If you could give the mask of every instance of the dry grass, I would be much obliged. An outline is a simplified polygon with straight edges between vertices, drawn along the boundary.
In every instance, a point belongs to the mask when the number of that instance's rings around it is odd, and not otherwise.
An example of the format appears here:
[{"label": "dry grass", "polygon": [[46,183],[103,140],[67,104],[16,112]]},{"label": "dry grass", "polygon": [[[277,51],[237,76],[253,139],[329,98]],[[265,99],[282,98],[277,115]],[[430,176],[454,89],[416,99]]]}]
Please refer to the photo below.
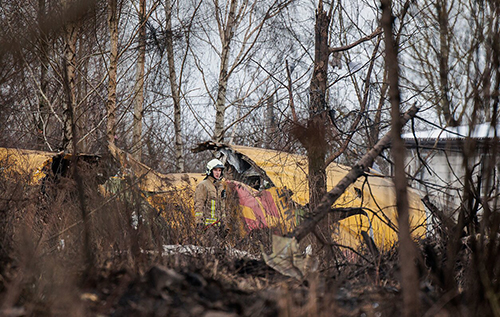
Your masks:
[{"label": "dry grass", "polygon": [[[56,315],[86,316],[101,315],[166,315],[191,316],[216,311],[248,316],[397,316],[401,309],[397,247],[376,256],[367,249],[355,254],[337,247],[323,245],[313,238],[305,239],[305,244],[311,243],[320,263],[319,270],[300,281],[285,277],[266,266],[258,257],[261,247],[270,251],[271,233],[268,229],[240,235],[241,222],[227,223],[228,235],[216,228],[201,232],[194,227],[189,205],[173,196],[152,207],[132,179],[124,179],[114,193],[103,195],[99,190],[99,170],[80,161],[79,170],[83,185],[79,188],[70,173],[56,181],[46,181],[43,187],[26,185],[22,175],[1,175],[0,219],[2,229],[0,237],[0,310],[5,315],[49,316]],[[441,232],[439,237],[430,237],[422,243],[419,264],[421,280],[420,296],[423,310],[428,316],[454,314],[465,316],[477,311],[492,316],[496,310],[491,301],[499,295],[497,250],[498,240],[475,235],[461,242],[454,258],[453,272],[449,272],[449,245],[454,242],[451,232]],[[198,254],[163,254],[163,246],[173,244],[197,245],[211,248],[210,252]],[[89,217],[90,243],[85,245],[85,227],[82,222],[82,205]],[[248,252],[255,259],[243,259],[226,252],[229,247]],[[160,272],[162,278],[152,277],[153,272]],[[164,268],[170,268],[174,273],[165,273]],[[233,213],[237,213],[236,204],[232,204]],[[90,264],[85,255],[92,254]],[[159,280],[167,284],[158,286]]]}]

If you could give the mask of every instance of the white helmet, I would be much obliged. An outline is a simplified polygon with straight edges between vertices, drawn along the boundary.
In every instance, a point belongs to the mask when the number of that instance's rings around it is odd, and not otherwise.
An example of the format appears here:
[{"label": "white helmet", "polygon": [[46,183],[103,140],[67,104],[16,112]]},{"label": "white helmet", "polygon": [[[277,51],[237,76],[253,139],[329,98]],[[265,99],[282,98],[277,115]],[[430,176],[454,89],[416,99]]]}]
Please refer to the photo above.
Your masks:
[{"label": "white helmet", "polygon": [[213,159],[207,163],[206,169],[206,173],[207,175],[211,175],[214,168],[221,168],[222,170],[224,169],[224,165],[223,164],[220,160],[216,159]]}]

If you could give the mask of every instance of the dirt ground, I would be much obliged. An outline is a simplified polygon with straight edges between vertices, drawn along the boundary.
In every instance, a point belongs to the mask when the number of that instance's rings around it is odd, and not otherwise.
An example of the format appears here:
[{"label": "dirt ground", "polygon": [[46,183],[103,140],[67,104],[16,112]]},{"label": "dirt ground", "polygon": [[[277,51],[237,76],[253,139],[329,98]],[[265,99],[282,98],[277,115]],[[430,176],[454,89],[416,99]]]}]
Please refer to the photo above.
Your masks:
[{"label": "dirt ground", "polygon": [[108,316],[232,316],[397,316],[400,312],[400,287],[395,283],[377,280],[375,271],[351,270],[353,274],[332,274],[326,271],[313,273],[301,280],[284,276],[268,266],[261,259],[233,258],[222,254],[206,256],[169,255],[164,257],[164,263],[151,266],[141,274],[135,275],[125,268],[118,270],[101,268],[95,279],[90,279],[87,286],[80,296],[91,315]]}]

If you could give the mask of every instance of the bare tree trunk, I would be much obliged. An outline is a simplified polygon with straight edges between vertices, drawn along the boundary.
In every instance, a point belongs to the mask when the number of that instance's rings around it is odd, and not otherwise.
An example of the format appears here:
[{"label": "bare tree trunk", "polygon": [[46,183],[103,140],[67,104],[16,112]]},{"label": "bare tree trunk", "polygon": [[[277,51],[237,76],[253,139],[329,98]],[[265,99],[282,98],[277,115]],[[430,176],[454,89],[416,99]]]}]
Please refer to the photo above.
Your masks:
[{"label": "bare tree trunk", "polygon": [[387,79],[387,71],[384,71],[383,82],[381,88],[380,97],[375,114],[373,121],[373,123],[370,128],[369,127],[370,132],[369,136],[370,146],[372,146],[378,142],[380,134],[380,130],[382,114],[383,107],[387,92],[388,88]]},{"label": "bare tree trunk", "polygon": [[108,87],[108,96],[106,104],[107,114],[107,127],[106,131],[108,144],[115,145],[116,125],[116,98],[117,76],[118,46],[118,9],[117,0],[108,0],[108,23],[110,35],[110,55],[108,73],[109,78]]},{"label": "bare tree trunk", "polygon": [[[383,107],[388,91],[389,87],[388,80],[388,70],[384,69],[383,75],[383,79],[381,88],[379,102],[378,102],[376,111],[374,116],[373,123],[369,129],[369,143],[370,147],[377,143],[379,139]],[[403,21],[409,9],[411,3],[410,1],[406,1],[399,15],[398,14],[400,21]],[[405,23],[401,23],[395,39],[396,43],[395,45],[399,45],[400,39]],[[389,174],[388,168],[384,168],[384,164],[381,164],[380,165],[382,174]],[[377,158],[377,159],[381,163],[385,162],[381,158]],[[383,32],[382,28],[378,28]]]},{"label": "bare tree trunk", "polygon": [[[230,145],[233,144],[234,140],[235,137],[238,130],[238,123],[236,123],[235,125],[234,123],[232,130],[231,135],[229,139],[226,143]],[[241,118],[241,109],[242,107],[240,103],[238,103],[236,112],[236,116],[237,118]]]},{"label": "bare tree trunk", "polygon": [[46,113],[48,108],[46,99],[48,82],[47,75],[49,64],[48,58],[49,50],[46,22],[47,11],[46,4],[46,0],[38,0],[38,17],[39,41],[41,53],[40,56],[40,88],[37,120],[36,124],[37,130],[37,148],[41,150],[45,148],[44,144],[45,144],[46,123],[47,117]]},{"label": "bare tree trunk", "polygon": [[80,152],[88,153],[89,149],[88,139],[85,135],[87,124],[92,116],[92,112],[88,111],[87,104],[88,82],[87,78],[89,78],[89,66],[90,58],[81,58],[91,54],[91,50],[86,43],[81,43],[78,48],[78,55],[81,60],[79,63],[79,75],[77,84],[79,89],[77,98],[78,104],[75,110],[76,133],[79,137],[78,142],[78,148]]},{"label": "bare tree trunk", "polygon": [[176,162],[176,172],[184,172],[184,164],[183,145],[181,125],[181,117],[180,94],[180,82],[178,86],[175,64],[175,58],[173,50],[173,43],[172,28],[171,13],[172,9],[170,0],[166,0],[165,4],[166,16],[166,35],[167,39],[166,44],[167,56],[169,71],[169,77],[172,96],[174,109],[175,150]]},{"label": "bare tree trunk", "polygon": [[[73,139],[76,137],[73,132],[74,132],[73,125],[76,124],[74,116],[76,105],[76,47],[78,36],[79,28],[76,22],[71,22],[66,23],[64,30],[65,30],[64,37],[64,63],[63,67],[64,71],[64,83],[66,98],[66,102],[64,103],[63,116],[63,121],[64,125],[63,130],[63,142],[62,146],[65,151],[73,151],[73,143],[74,145]],[[64,3],[67,10],[67,2]]]},{"label": "bare tree trunk", "polygon": [[309,116],[312,117],[316,114],[320,113],[326,109],[327,74],[328,68],[328,62],[330,51],[328,44],[328,29],[331,18],[323,8],[323,1],[319,1],[318,7],[316,13],[315,36],[315,55],[314,68],[310,86],[310,95]]},{"label": "bare tree trunk", "polygon": [[216,112],[214,136],[213,138],[215,142],[223,142],[224,138],[224,124],[226,105],[226,99],[228,79],[228,73],[230,49],[231,42],[234,35],[235,15],[237,4],[237,0],[231,0],[230,7],[226,23],[223,27],[224,32],[221,34],[222,48],[220,59],[220,67],[218,85],[218,90],[216,102]]},{"label": "bare tree trunk", "polygon": [[440,88],[441,93],[440,102],[440,108],[448,125],[455,126],[459,125],[458,124],[452,115],[449,97],[449,85],[448,80],[449,68],[448,64],[449,58],[449,43],[448,39],[449,33],[447,0],[438,0],[435,5],[436,6],[439,26],[440,38],[440,51],[438,52],[439,66]]},{"label": "bare tree trunk", "polygon": [[[382,121],[382,114],[384,103],[384,101],[386,98],[388,88],[387,79],[386,81],[387,75],[385,70],[384,72],[384,79],[381,87],[380,98],[375,113],[372,124],[369,128],[369,134],[368,138],[370,147],[374,146],[379,140],[380,136],[380,129]],[[384,174],[388,175],[390,173],[389,169],[383,163],[386,161],[378,156],[372,164],[376,163],[379,164],[380,171]]]},{"label": "bare tree trunk", "polygon": [[384,32],[386,46],[385,59],[385,64],[388,71],[389,87],[389,94],[392,111],[392,127],[391,131],[392,137],[392,153],[395,171],[394,180],[396,192],[396,203],[398,212],[399,240],[399,254],[401,274],[401,282],[403,290],[404,316],[420,316],[418,272],[416,266],[416,248],[410,234],[409,219],[409,206],[407,188],[407,182],[404,169],[405,151],[405,147],[401,137],[402,124],[400,118],[399,66],[397,61],[398,51],[393,36],[392,22],[393,20],[391,0],[381,0],[382,13],[381,22]]},{"label": "bare tree trunk", "polygon": [[323,8],[323,2],[319,1],[316,14],[315,35],[315,55],[314,68],[310,86],[309,120],[307,121],[306,142],[302,142],[306,147],[308,159],[309,187],[309,198],[310,210],[316,209],[326,192],[326,167],[325,163],[327,151],[325,128],[325,120],[328,62],[330,51],[328,44],[329,37],[328,30],[331,17]]},{"label": "bare tree trunk", "polygon": [[[80,19],[69,21],[64,25],[64,52],[63,75],[63,80],[66,97],[66,103],[64,103],[63,118],[64,127],[63,142],[63,149],[74,153],[72,160],[72,173],[76,182],[78,195],[79,205],[84,226],[83,235],[83,249],[85,257],[85,271],[84,276],[89,276],[94,264],[94,258],[91,243],[91,226],[86,208],[83,182],[79,170],[77,152],[78,154],[77,121],[75,115],[77,111],[76,74],[76,50],[78,37],[80,30]],[[62,5],[66,15],[71,15],[75,9],[69,0],[63,0]]]},{"label": "bare tree trunk", "polygon": [[142,124],[144,95],[143,91],[144,85],[145,53],[146,27],[146,11],[145,13],[146,4],[145,0],[140,0],[139,9],[139,19],[140,27],[138,43],[138,54],[136,78],[135,93],[134,115],[133,128],[133,136],[132,153],[133,157],[139,161],[141,161],[142,153]]},{"label": "bare tree trunk", "polygon": [[289,97],[289,106],[292,114],[292,118],[294,122],[297,122],[298,120],[295,109],[293,94],[292,86],[292,82],[291,71],[289,65],[288,60],[286,60],[286,64],[287,78],[288,84],[287,89]]},{"label": "bare tree trunk", "polygon": [[327,146],[325,130],[325,123],[326,119],[324,115],[318,114],[308,120],[307,131],[307,142],[304,144],[307,151],[308,162],[309,202],[310,210],[316,209],[326,192],[326,158]]}]

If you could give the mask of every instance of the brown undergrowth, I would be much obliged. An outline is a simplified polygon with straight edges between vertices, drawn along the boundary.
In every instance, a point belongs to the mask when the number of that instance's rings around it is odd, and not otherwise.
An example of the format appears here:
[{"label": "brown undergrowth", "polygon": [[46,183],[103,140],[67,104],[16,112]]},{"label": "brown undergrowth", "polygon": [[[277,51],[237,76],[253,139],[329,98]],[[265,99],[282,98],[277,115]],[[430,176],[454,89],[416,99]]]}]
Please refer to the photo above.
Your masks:
[{"label": "brown undergrowth", "polygon": [[[70,172],[55,179],[45,179],[42,185],[28,185],[29,175],[1,175],[0,217],[2,230],[0,237],[0,314],[7,316],[280,316],[397,316],[401,313],[401,291],[397,247],[376,254],[366,248],[354,252],[337,245],[328,247],[311,236],[303,240],[302,248],[310,243],[320,267],[301,280],[286,277],[267,266],[260,258],[260,250],[271,251],[271,230],[264,229],[241,235],[241,221],[201,230],[194,227],[190,206],[171,199],[152,207],[137,185],[137,180],[122,177],[114,191],[107,190],[99,169],[80,161],[78,171],[83,180],[79,186]],[[419,295],[424,314],[447,316],[451,314],[466,315],[476,307],[488,313],[492,311],[487,298],[498,294],[496,280],[490,280],[488,293],[471,294],[468,289],[481,289],[481,271],[475,270],[477,244],[479,240],[493,253],[491,245],[479,239],[465,241],[456,255],[453,277],[457,278],[454,289],[446,278],[446,244],[442,238],[430,237],[421,243],[419,263],[421,287]],[[89,226],[83,226],[82,207],[88,216]],[[90,243],[85,246],[85,228],[89,228]],[[232,213],[237,214],[237,204],[232,203]],[[91,263],[86,259],[85,254],[91,254]]]}]

